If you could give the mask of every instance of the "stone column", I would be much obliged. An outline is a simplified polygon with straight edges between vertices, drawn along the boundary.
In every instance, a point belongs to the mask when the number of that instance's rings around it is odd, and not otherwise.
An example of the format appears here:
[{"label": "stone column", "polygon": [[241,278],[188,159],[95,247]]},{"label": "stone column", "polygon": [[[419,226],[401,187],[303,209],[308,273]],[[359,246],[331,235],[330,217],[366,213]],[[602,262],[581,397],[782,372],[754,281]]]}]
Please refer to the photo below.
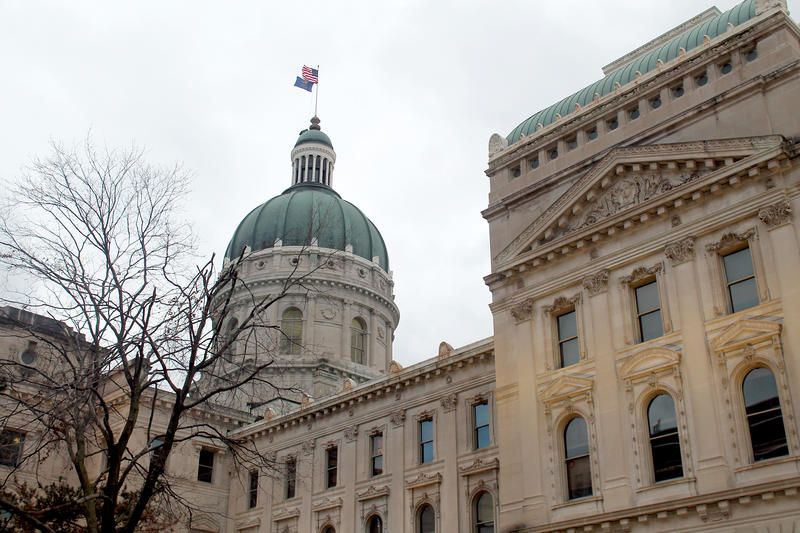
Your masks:
[{"label": "stone column", "polygon": [[447,525],[447,530],[460,531],[460,520],[463,520],[458,503],[459,498],[458,447],[458,432],[457,415],[458,397],[453,394],[442,398],[441,403],[442,411],[438,419],[439,426],[436,430],[436,437],[440,440],[435,447],[437,455],[436,459],[444,462],[440,492],[441,525]]},{"label": "stone column", "polygon": [[[399,409],[391,414],[384,442],[384,459],[387,468],[387,472],[391,474],[390,491],[387,508],[388,516],[383,528],[393,533],[404,531],[402,524],[406,523],[407,495],[404,476],[405,466],[405,460],[407,453],[405,446],[405,427],[407,423],[405,410]],[[409,443],[411,447],[415,443]]]},{"label": "stone column", "polygon": [[342,497],[345,507],[342,509],[340,531],[358,531],[360,522],[357,507],[352,504],[356,502],[355,489],[356,479],[360,464],[357,452],[357,448],[359,431],[357,426],[353,426],[345,429],[343,437],[339,462],[339,467],[341,470],[339,476],[339,481],[345,489]]},{"label": "stone column", "polygon": [[686,395],[685,401],[690,432],[691,455],[695,457],[698,488],[701,493],[722,489],[727,486],[729,472],[722,439],[724,434],[721,429],[716,394],[717,387],[712,385],[716,379],[713,370],[713,356],[707,347],[702,303],[695,268],[694,238],[688,237],[666,245],[665,254],[672,266],[674,282],[678,290],[677,307],[683,348],[682,352],[681,373],[686,381],[686,389],[691,392]]}]

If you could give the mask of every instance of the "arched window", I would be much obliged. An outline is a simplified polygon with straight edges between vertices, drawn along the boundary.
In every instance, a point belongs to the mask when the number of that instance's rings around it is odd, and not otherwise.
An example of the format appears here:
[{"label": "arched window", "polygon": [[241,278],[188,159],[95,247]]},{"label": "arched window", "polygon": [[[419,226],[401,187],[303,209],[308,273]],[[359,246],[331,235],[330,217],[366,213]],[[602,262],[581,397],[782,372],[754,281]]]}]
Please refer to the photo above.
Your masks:
[{"label": "arched window", "polygon": [[487,492],[483,492],[475,499],[474,504],[475,527],[474,528],[475,533],[494,533],[494,520],[493,497]]},{"label": "arched window", "polygon": [[566,426],[564,432],[564,443],[568,499],[580,498],[592,495],[591,471],[587,428],[583,417],[574,417]]},{"label": "arched window", "polygon": [[662,393],[652,399],[648,407],[648,427],[653,469],[654,481],[657,482],[670,479],[683,477],[683,472],[676,413],[673,399],[670,395]]},{"label": "arched window", "polygon": [[314,174],[314,181],[316,182],[320,182],[321,180],[321,156],[315,156],[314,161],[315,161]]},{"label": "arched window", "polygon": [[788,448],[777,386],[772,372],[763,366],[752,370],[747,374],[743,382],[743,396],[754,461],[759,461],[788,454]]},{"label": "arched window", "polygon": [[418,533],[435,533],[435,516],[433,508],[427,504],[423,504],[418,511],[417,519],[418,525]]},{"label": "arched window", "polygon": [[293,307],[287,309],[283,312],[281,324],[281,332],[282,336],[281,343],[281,353],[292,355],[300,355],[302,341],[303,319],[302,312],[298,309]]},{"label": "arched window", "polygon": [[322,533],[336,533],[335,530],[336,529],[332,526],[327,526],[323,529]]},{"label": "arched window", "polygon": [[306,181],[306,175],[307,159],[305,155],[304,155],[300,157],[300,177],[299,182],[303,182]]},{"label": "arched window", "polygon": [[367,338],[366,323],[359,317],[355,317],[351,323],[351,361],[361,364],[365,364],[366,360],[366,350]]},{"label": "arched window", "polygon": [[383,533],[383,527],[381,518],[377,515],[372,515],[374,516],[370,517],[367,523],[367,533]]}]

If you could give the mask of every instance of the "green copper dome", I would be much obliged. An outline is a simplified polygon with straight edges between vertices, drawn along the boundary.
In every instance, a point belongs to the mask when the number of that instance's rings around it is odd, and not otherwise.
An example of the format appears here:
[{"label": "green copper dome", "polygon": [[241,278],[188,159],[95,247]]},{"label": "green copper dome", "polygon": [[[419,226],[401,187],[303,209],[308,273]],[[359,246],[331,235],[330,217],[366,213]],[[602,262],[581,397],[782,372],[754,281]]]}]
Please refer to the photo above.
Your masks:
[{"label": "green copper dome", "polygon": [[301,131],[294,147],[296,147],[302,144],[315,142],[323,144],[333,149],[332,142],[327,134],[318,129],[307,129],[302,131]]},{"label": "green copper dome", "polygon": [[272,248],[279,239],[283,246],[309,246],[315,239],[319,247],[344,251],[348,245],[352,246],[352,253],[370,261],[377,256],[381,268],[388,272],[389,267],[387,250],[381,234],[372,222],[354,205],[344,200],[333,189],[320,183],[304,182],[292,186],[281,194],[252,210],[240,223],[229,244],[225,254],[226,258],[237,257],[247,245],[254,251]]}]

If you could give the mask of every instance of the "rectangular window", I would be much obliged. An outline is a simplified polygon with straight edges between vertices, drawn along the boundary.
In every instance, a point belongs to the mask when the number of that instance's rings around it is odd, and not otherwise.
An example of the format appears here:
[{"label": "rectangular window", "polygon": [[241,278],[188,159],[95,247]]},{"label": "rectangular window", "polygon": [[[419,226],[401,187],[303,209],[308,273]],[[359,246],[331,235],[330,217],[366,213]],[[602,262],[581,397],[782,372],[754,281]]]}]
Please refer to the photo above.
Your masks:
[{"label": "rectangular window", "polygon": [[475,449],[480,449],[490,446],[489,407],[488,401],[483,401],[473,405],[474,442]]},{"label": "rectangular window", "polygon": [[433,462],[434,458],[434,447],[433,420],[429,419],[419,421],[419,443],[420,449],[419,462],[422,464]]},{"label": "rectangular window", "polygon": [[6,429],[0,432],[0,465],[9,466],[13,467],[18,465],[22,457],[22,452],[25,438],[25,434],[16,430]]},{"label": "rectangular window", "polygon": [[726,255],[722,257],[724,266],[728,295],[732,313],[758,305],[759,301],[751,254],[749,247]]},{"label": "rectangular window", "polygon": [[215,453],[211,450],[204,448],[200,450],[198,465],[198,469],[197,480],[203,482],[212,483],[213,475],[214,459]]},{"label": "rectangular window", "polygon": [[286,499],[290,499],[296,497],[296,459],[292,457],[286,459]]},{"label": "rectangular window", "polygon": [[331,488],[336,487],[337,483],[338,463],[338,448],[334,446],[327,449],[326,452],[326,488]]},{"label": "rectangular window", "polygon": [[558,341],[559,359],[561,368],[580,362],[580,355],[577,327],[577,320],[576,311],[572,310],[557,317]]},{"label": "rectangular window", "polygon": [[383,437],[382,433],[377,433],[370,436],[371,463],[370,466],[372,476],[376,476],[382,474],[384,470],[383,467],[383,458],[384,454],[383,449]]},{"label": "rectangular window", "polygon": [[635,288],[635,295],[640,342],[644,342],[658,337],[663,336],[663,327],[657,281],[653,281]]},{"label": "rectangular window", "polygon": [[249,474],[249,508],[253,508],[257,506],[258,492],[258,488],[259,474],[258,470],[251,470]]}]

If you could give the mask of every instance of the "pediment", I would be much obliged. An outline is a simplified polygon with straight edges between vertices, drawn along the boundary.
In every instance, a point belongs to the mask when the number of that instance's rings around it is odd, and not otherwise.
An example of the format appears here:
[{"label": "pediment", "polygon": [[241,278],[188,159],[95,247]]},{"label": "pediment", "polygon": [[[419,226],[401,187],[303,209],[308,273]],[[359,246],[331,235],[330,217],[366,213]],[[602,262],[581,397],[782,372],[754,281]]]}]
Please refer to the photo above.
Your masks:
[{"label": "pediment", "polygon": [[749,344],[751,345],[759,343],[779,335],[782,327],[780,323],[771,321],[761,320],[740,320],[735,322],[726,328],[715,338],[711,342],[712,348],[716,351],[729,351],[734,350]]},{"label": "pediment", "polygon": [[762,156],[782,151],[782,138],[778,136],[698,142],[622,147],[613,149],[580,178],[502,251],[495,258],[496,263],[504,263],[521,257],[530,258],[542,253],[559,253],[581,241],[592,240],[598,232],[608,232],[610,228],[628,227],[631,220],[643,221],[665,213],[665,208],[659,209],[659,204],[680,198],[697,189],[707,188],[710,181],[739,173],[762,160]]},{"label": "pediment", "polygon": [[546,387],[542,392],[542,400],[546,403],[550,403],[589,392],[592,390],[593,382],[591,379],[581,377],[572,375],[574,376],[563,376],[557,379]]},{"label": "pediment", "polygon": [[681,358],[680,353],[664,348],[653,348],[638,353],[634,355],[621,366],[620,370],[620,374],[623,379],[631,379],[656,372],[661,372],[678,365]]}]

